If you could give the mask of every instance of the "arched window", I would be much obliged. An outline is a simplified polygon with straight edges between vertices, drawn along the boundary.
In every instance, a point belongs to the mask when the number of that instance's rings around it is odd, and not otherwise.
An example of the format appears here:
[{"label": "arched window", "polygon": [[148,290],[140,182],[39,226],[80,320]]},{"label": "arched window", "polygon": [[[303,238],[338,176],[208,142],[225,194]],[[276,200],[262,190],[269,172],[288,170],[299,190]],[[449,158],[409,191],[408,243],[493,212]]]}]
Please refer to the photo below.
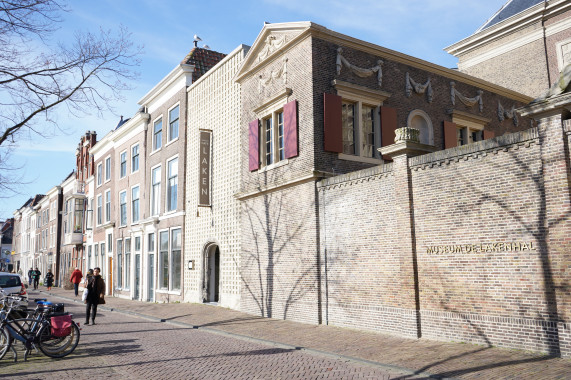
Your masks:
[{"label": "arched window", "polygon": [[428,145],[434,145],[434,139],[433,126],[429,116],[427,113],[421,110],[413,110],[409,115],[407,121],[407,127],[417,129],[420,131],[420,143]]}]

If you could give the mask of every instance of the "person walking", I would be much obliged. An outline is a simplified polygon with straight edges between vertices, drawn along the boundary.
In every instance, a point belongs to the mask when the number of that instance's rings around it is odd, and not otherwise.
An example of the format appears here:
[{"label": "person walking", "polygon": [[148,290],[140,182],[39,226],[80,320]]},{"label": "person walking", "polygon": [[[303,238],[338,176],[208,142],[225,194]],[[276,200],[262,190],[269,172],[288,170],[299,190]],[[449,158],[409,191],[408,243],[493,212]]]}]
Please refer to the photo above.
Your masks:
[{"label": "person walking", "polygon": [[41,271],[36,267],[32,275],[34,290],[37,290],[41,274]]},{"label": "person walking", "polygon": [[89,282],[87,286],[87,297],[85,301],[86,307],[86,320],[85,325],[89,325],[90,316],[91,318],[91,324],[95,326],[95,321],[97,310],[97,306],[100,304],[105,304],[104,293],[105,295],[105,283],[103,279],[100,274],[100,268],[96,267],[94,270],[93,276],[89,279]]},{"label": "person walking", "polygon": [[45,278],[45,284],[47,288],[48,291],[52,289],[51,288],[53,285],[54,280],[54,276],[50,268],[48,271]]},{"label": "person walking", "polygon": [[32,286],[33,280],[33,272],[34,272],[33,268],[30,268],[28,272],[28,286]]},{"label": "person walking", "polygon": [[70,282],[72,282],[74,286],[74,290],[76,298],[78,295],[79,285],[83,276],[82,272],[80,271],[78,267],[75,267],[75,269],[72,273],[70,278]]}]

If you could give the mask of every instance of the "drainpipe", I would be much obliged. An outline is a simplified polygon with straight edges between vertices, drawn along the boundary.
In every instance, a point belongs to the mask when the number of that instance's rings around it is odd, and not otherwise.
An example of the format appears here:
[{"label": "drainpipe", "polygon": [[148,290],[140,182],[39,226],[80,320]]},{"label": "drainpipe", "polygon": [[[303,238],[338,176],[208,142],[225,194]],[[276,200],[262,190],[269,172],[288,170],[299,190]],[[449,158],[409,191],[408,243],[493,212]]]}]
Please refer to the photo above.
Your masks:
[{"label": "drainpipe", "polygon": [[549,61],[547,49],[546,35],[545,20],[546,9],[548,5],[548,0],[544,0],[544,8],[542,13],[541,20],[543,35],[544,51],[546,62],[547,75],[548,81],[547,88],[550,88],[552,84],[551,81],[549,66]]}]

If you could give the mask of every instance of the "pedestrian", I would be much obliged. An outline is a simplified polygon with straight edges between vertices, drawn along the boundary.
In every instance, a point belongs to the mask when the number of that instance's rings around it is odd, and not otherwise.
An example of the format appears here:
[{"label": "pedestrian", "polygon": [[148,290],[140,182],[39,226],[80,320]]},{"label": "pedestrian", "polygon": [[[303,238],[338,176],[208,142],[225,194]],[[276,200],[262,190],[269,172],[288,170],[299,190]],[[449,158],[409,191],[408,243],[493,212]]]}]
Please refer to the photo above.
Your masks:
[{"label": "pedestrian", "polygon": [[33,273],[34,271],[31,267],[28,272],[28,277],[29,283],[28,281],[28,286],[32,286],[33,280]]},{"label": "pedestrian", "polygon": [[47,288],[48,291],[52,289],[51,288],[53,285],[54,280],[54,276],[50,268],[48,271],[45,278],[45,284]]},{"label": "pedestrian", "polygon": [[91,324],[95,326],[95,321],[97,310],[98,304],[105,304],[104,293],[105,295],[105,283],[103,279],[100,274],[100,268],[94,268],[93,276],[90,277],[89,282],[87,286],[87,297],[85,301],[86,305],[86,320],[85,325],[89,325],[90,315],[91,317]]},{"label": "pedestrian", "polygon": [[70,278],[70,282],[72,282],[74,286],[74,290],[76,298],[78,295],[79,285],[83,276],[82,272],[80,271],[78,267],[75,267],[75,269],[72,273]]},{"label": "pedestrian", "polygon": [[41,271],[36,267],[32,275],[34,290],[37,290],[41,276]]}]

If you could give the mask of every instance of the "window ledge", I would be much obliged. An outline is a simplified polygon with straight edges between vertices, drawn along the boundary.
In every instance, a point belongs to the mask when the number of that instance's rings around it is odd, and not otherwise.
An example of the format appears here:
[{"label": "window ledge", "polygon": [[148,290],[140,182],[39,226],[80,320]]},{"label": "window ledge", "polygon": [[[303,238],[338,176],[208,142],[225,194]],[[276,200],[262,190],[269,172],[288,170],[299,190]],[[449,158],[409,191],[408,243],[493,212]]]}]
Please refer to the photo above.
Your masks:
[{"label": "window ledge", "polygon": [[385,162],[381,159],[366,157],[357,156],[340,153],[339,152],[338,157],[339,159],[343,160],[359,162],[375,164],[379,165]]},{"label": "window ledge", "polygon": [[285,159],[276,163],[266,166],[265,166],[258,170],[258,173],[262,173],[279,167],[286,165],[289,163],[289,159]]}]

